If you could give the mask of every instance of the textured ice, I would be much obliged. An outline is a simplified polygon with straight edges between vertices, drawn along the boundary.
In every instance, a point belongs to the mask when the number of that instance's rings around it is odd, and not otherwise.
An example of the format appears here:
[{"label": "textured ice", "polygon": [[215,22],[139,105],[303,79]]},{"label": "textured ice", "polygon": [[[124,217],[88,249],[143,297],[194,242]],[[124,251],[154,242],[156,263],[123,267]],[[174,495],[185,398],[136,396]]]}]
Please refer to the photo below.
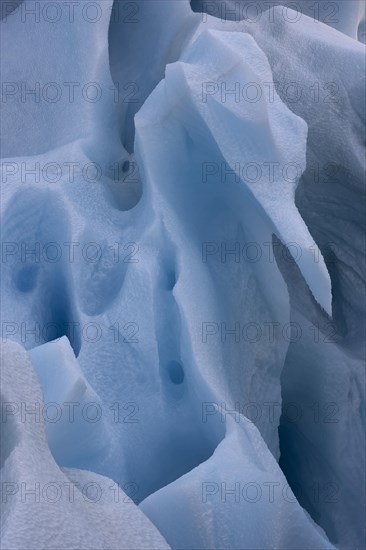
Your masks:
[{"label": "textured ice", "polygon": [[337,0],[331,3],[326,0],[320,0],[315,3],[304,0],[298,0],[294,2],[287,2],[287,0],[272,0],[268,2],[261,0],[254,2],[250,0],[228,0],[224,2],[217,0],[208,2],[204,0],[191,0],[192,7],[196,12],[205,13],[218,18],[237,21],[246,19],[250,22],[256,23],[261,19],[265,19],[264,13],[272,19],[272,13],[277,5],[281,7],[277,11],[283,19],[292,24],[305,19],[303,16],[307,16],[317,23],[322,22],[357,40],[363,32],[363,25],[365,18],[365,8],[364,3],[357,0]]},{"label": "textured ice", "polygon": [[141,508],[165,536],[173,548],[185,549],[200,548],[228,548],[238,550],[245,548],[261,549],[266,548],[292,549],[296,543],[296,548],[332,548],[322,531],[316,527],[306,513],[297,502],[276,462],[269,452],[254,426],[247,423],[244,430],[239,430],[235,424],[228,422],[227,434],[210,459],[173,483],[161,489],[143,501]]},{"label": "textured ice", "polygon": [[34,348],[28,353],[43,390],[44,403],[54,403],[58,406],[50,406],[50,421],[46,423],[46,430],[49,447],[56,461],[66,466],[72,466],[82,459],[101,456],[107,451],[105,434],[109,429],[105,423],[103,417],[99,418],[102,405],[98,396],[89,385],[82,372],[66,335],[58,340]]},{"label": "textured ice", "polygon": [[[80,2],[71,23],[60,0],[61,18],[55,22],[23,15],[38,3],[26,0],[1,20],[2,80],[1,163],[2,259],[1,272],[3,357],[1,453],[2,545],[4,549],[117,548],[237,549],[361,549],[364,545],[365,489],[365,250],[364,181],[365,159],[365,49],[361,43],[364,8],[361,2],[333,2],[337,17],[330,15],[328,3],[319,2],[318,21],[308,1],[298,0],[303,13],[279,4],[268,11],[263,2],[204,2],[180,0],[96,1],[100,16],[93,24],[80,14],[88,2]],[[63,92],[57,101],[37,101],[21,93],[37,84],[59,83]],[[236,87],[254,83],[262,92],[258,101],[238,101]],[[102,91],[98,101],[87,101],[81,90],[94,81]],[[296,165],[295,177],[275,168],[271,178],[265,168]],[[256,261],[243,261],[242,250],[253,251],[261,252]],[[259,178],[249,177],[242,167],[261,166]],[[291,82],[302,91],[301,100],[293,101]],[[98,179],[84,169],[92,163],[101,171]],[[255,3],[263,15],[253,22],[251,12]],[[40,499],[26,492],[39,483]],[[40,405],[40,418],[25,412]],[[70,83],[78,83],[70,102]]]},{"label": "textured ice", "polygon": [[[51,418],[53,412],[50,407],[44,408],[39,383],[26,352],[18,344],[10,342],[3,346],[2,355],[1,397],[3,415],[8,421],[3,423],[1,437],[1,477],[2,489],[1,510],[2,548],[32,550],[36,548],[65,549],[73,548],[92,549],[108,548],[116,550],[136,548],[157,549],[161,550],[170,548],[156,529],[131,500],[113,481],[92,472],[73,469],[60,469],[49,450],[44,427],[44,418]],[[15,406],[19,407],[20,415],[11,414]]]}]

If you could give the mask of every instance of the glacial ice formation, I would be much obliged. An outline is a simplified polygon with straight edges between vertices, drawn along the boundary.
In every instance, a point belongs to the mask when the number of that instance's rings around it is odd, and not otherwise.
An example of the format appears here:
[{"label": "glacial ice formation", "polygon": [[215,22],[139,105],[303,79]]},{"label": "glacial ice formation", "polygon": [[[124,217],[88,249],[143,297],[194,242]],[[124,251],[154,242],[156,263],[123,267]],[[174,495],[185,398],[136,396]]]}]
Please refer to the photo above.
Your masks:
[{"label": "glacial ice formation", "polygon": [[361,42],[365,11],[360,1],[333,2],[336,18],[322,0],[317,18],[305,0],[296,3],[235,1],[161,0],[84,0],[73,5],[57,0],[46,10],[39,1],[1,2],[2,97],[1,144],[2,261],[1,266],[2,320],[1,538],[5,550],[116,549],[328,549],[363,549],[365,506],[365,187],[365,48]]},{"label": "glacial ice formation", "polygon": [[192,0],[191,5],[195,12],[206,13],[224,20],[232,20],[237,21],[246,19],[250,23],[256,23],[261,19],[264,12],[268,12],[268,19],[272,22],[272,12],[276,6],[280,6],[280,12],[283,19],[292,24],[306,20],[303,16],[307,16],[316,22],[320,22],[328,25],[356,40],[360,38],[365,17],[365,5],[357,0],[338,0],[330,3],[326,0],[320,0],[315,3],[304,0],[296,0],[296,2],[288,2],[284,0],[273,0],[268,2],[264,0],[259,0],[255,2],[251,0],[228,0],[224,2],[217,0],[210,1],[200,0]]},{"label": "glacial ice formation", "polygon": [[[2,547],[11,550],[16,549],[33,550],[37,548],[108,548],[116,550],[137,548],[165,550],[170,548],[157,530],[125,493],[108,479],[93,472],[61,468],[56,463],[48,447],[44,426],[44,417],[50,418],[54,415],[48,406],[46,411],[42,406],[41,388],[25,351],[20,345],[9,341],[4,348],[2,359],[1,398],[3,414],[10,422],[4,422],[2,428],[1,480],[2,484],[1,515]],[[11,414],[18,404],[19,415]],[[43,357],[48,358],[46,349]]]}]

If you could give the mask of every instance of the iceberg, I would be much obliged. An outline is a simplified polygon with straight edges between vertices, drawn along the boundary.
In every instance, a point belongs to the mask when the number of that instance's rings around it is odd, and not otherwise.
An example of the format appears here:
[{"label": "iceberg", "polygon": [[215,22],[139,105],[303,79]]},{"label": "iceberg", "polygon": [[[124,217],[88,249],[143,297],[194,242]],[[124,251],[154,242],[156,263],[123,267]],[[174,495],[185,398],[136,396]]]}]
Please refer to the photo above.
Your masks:
[{"label": "iceberg", "polygon": [[1,543],[8,550],[109,549],[263,550],[324,549],[355,550],[364,547],[365,484],[365,103],[364,5],[359,1],[309,3],[164,0],[53,2],[1,2],[2,97],[1,162],[2,261],[1,266],[2,320]]}]

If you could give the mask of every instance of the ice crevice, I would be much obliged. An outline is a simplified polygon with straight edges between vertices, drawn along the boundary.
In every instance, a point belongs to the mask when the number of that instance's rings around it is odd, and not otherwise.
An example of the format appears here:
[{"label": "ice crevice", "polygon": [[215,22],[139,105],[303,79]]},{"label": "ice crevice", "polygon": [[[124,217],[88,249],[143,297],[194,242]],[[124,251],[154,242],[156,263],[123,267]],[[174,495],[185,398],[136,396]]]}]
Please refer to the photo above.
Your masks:
[{"label": "ice crevice", "polygon": [[[362,91],[363,46],[355,40],[361,20],[356,3],[335,29],[304,15],[299,26],[284,19],[281,4],[273,9],[272,19],[222,21],[213,1],[208,15],[193,12],[204,7],[202,2],[145,0],[129,3],[98,0],[102,16],[95,24],[32,23],[24,34],[20,8],[0,23],[5,57],[15,61],[5,69],[4,80],[35,81],[98,81],[104,90],[98,103],[62,100],[53,104],[22,103],[15,95],[4,104],[1,137],[4,142],[1,197],[3,242],[13,244],[2,267],[3,320],[7,322],[8,338],[3,347],[2,403],[59,404],[60,421],[22,421],[21,411],[9,408],[1,432],[1,479],[9,484],[15,481],[68,484],[76,495],[72,506],[64,494],[52,509],[46,501],[25,506],[10,484],[2,508],[3,544],[8,550],[121,548],[262,550],[356,548],[362,545],[365,415],[363,322],[365,289],[363,238],[365,224],[362,205],[364,158]],[[309,100],[292,102],[279,84],[285,78],[307,90],[309,81],[333,82],[339,72],[339,103]],[[235,94],[220,97],[222,81],[231,91],[238,82],[254,82],[274,88],[272,99],[263,94],[257,103],[236,101]],[[18,176],[21,163],[31,166],[55,163],[63,167],[60,178]],[[289,181],[280,170],[269,180],[263,167],[269,162],[281,166],[296,163],[299,175]],[[90,506],[80,488],[91,483],[102,489],[102,499]],[[257,181],[241,169],[251,163],[263,168]],[[91,163],[101,169],[98,179],[86,177],[85,167]],[[40,245],[39,262],[32,253],[22,257],[22,248],[32,249]],[[85,413],[102,412],[97,422],[85,421]],[[74,421],[69,423],[69,402],[77,403]],[[48,51],[47,64],[33,52]],[[72,179],[64,163],[76,163]],[[294,402],[302,414],[292,418]],[[64,243],[76,243],[70,261],[70,247]],[[322,494],[314,499],[314,484]]]}]

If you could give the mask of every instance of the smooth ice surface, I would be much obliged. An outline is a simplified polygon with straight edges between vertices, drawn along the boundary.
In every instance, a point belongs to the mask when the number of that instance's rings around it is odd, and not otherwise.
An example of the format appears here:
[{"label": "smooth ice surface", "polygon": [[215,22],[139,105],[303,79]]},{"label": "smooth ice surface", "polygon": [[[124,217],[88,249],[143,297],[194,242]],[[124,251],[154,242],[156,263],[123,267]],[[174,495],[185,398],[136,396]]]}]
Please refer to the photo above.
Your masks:
[{"label": "smooth ice surface", "polygon": [[[7,549],[109,548],[256,549],[333,548],[352,550],[364,547],[365,483],[365,377],[364,372],[365,264],[364,172],[365,168],[365,50],[360,41],[363,7],[361,2],[335,2],[337,22],[321,1],[318,21],[309,11],[309,2],[300,1],[304,14],[277,5],[255,21],[216,10],[244,8],[252,3],[145,0],[130,3],[108,0],[93,2],[100,17],[90,23],[80,2],[71,21],[61,0],[59,22],[23,15],[37,3],[26,0],[0,22],[3,90],[1,131],[2,293],[2,336],[5,354],[2,384],[1,480],[15,485],[2,486],[2,545]],[[28,488],[53,482],[64,488],[60,501],[28,496],[22,502],[22,481]],[[23,421],[21,403],[41,405],[41,421]],[[103,493],[97,502],[88,502],[80,488],[91,483]],[[57,82],[62,92],[57,101],[45,100],[56,91],[47,84]],[[101,92],[97,102],[89,99],[96,90],[88,84],[97,83]],[[38,102],[30,92],[38,83],[42,92]],[[65,486],[76,492],[72,503]]]}]

